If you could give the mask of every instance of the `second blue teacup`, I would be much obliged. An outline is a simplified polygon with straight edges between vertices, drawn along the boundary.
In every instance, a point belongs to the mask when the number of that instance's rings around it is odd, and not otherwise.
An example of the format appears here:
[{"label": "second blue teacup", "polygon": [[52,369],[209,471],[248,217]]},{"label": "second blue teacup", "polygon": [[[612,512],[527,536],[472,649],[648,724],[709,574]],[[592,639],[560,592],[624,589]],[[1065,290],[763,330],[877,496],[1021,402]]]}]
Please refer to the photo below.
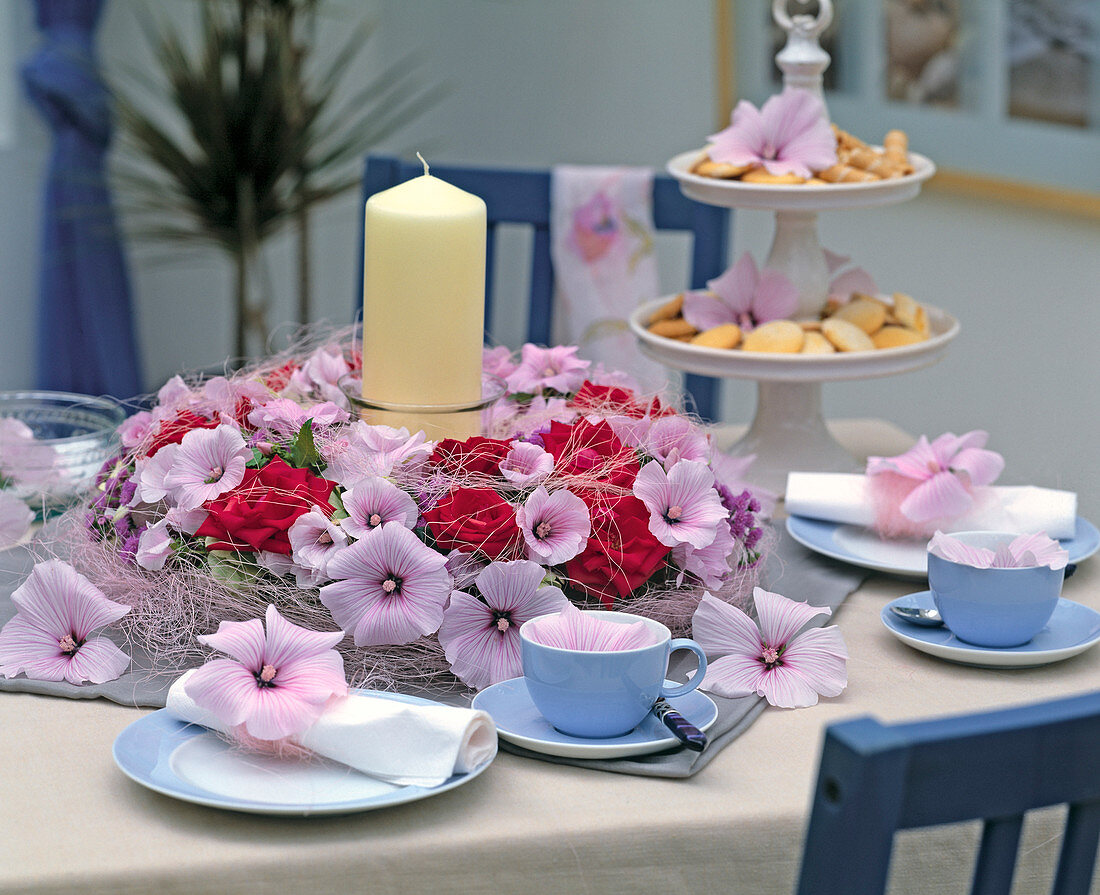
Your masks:
[{"label": "second blue teacup", "polygon": [[[928,579],[934,602],[948,628],[959,639],[978,646],[1001,648],[1018,646],[1028,642],[1047,624],[1058,603],[1064,579],[1064,568],[1053,569],[1048,566],[997,568],[982,568],[949,560],[928,552]],[[993,550],[1013,540],[1016,534],[990,531],[954,532],[951,536],[971,546]]]},{"label": "second blue teacup", "polygon": [[[631,732],[648,714],[659,696],[676,698],[692,691],[701,683],[706,669],[706,657],[701,647],[692,640],[684,638],[673,639],[668,628],[656,621],[633,614],[597,610],[591,612],[602,619],[623,624],[644,622],[652,636],[652,644],[632,649],[607,651],[567,649],[542,644],[531,638],[533,618],[520,628],[523,669],[527,688],[536,708],[555,728],[568,735],[587,738],[612,738]],[[693,651],[698,658],[698,670],[686,684],[670,687],[665,685],[671,652],[681,649]]]}]

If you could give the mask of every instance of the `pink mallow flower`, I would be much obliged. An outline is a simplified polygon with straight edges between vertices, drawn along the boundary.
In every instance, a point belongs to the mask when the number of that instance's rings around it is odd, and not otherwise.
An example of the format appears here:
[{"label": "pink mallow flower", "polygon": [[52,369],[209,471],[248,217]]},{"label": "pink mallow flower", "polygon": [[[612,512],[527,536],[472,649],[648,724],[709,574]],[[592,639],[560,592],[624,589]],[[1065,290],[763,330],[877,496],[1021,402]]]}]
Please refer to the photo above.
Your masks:
[{"label": "pink mallow flower", "polygon": [[516,366],[512,350],[506,346],[496,346],[491,348],[483,348],[482,365],[483,372],[503,379],[513,372]]},{"label": "pink mallow flower", "polygon": [[380,477],[371,477],[362,480],[343,494],[342,502],[348,517],[340,521],[340,525],[347,534],[354,538],[361,538],[369,532],[388,522],[395,521],[410,529],[415,528],[420,513],[413,498],[388,480]]},{"label": "pink mallow flower", "polygon": [[152,571],[160,571],[174,551],[174,544],[172,536],[168,531],[169,521],[166,517],[142,530],[139,536],[135,560],[139,567]]},{"label": "pink mallow flower", "polygon": [[348,692],[342,658],[333,648],[344,636],[343,632],[316,632],[286,621],[271,604],[266,609],[266,628],[258,618],[243,622],[221,621],[216,633],[198,636],[200,642],[231,657],[213,658],[192,674],[183,688],[200,708],[210,712],[230,729],[259,740],[272,741],[300,734],[313,724],[324,710],[330,699],[344,697]]},{"label": "pink mallow flower", "polygon": [[680,460],[667,473],[658,460],[649,462],[639,471],[633,486],[633,494],[645,504],[650,513],[649,530],[663,544],[673,547],[680,544],[688,544],[697,549],[705,547],[714,542],[719,524],[724,524],[728,514],[714,485],[714,476],[706,464],[700,461]]},{"label": "pink mallow flower", "polygon": [[905,518],[918,523],[932,520],[956,518],[970,511],[974,501],[972,489],[992,484],[1004,468],[1004,458],[998,453],[983,449],[989,437],[986,431],[974,430],[961,436],[947,433],[930,442],[922,435],[915,446],[901,455],[890,457],[868,457],[866,475],[873,477],[886,477],[912,488],[897,508]]},{"label": "pink mallow flower", "polygon": [[837,163],[836,138],[830,126],[823,101],[808,90],[787,87],[779,94],[769,98],[759,110],[750,102],[742,99],[732,111],[730,127],[709,137],[708,154],[713,161],[734,165],[763,165],[772,175],[792,174],[806,178]]},{"label": "pink mallow flower", "polygon": [[451,577],[445,567],[446,558],[420,541],[415,534],[399,522],[389,522],[375,529],[331,558],[325,571],[335,581],[320,588],[320,598],[339,626],[353,635],[357,647],[407,643],[438,630],[451,588]]},{"label": "pink mallow flower", "polygon": [[554,457],[538,445],[530,442],[513,441],[508,453],[499,465],[500,474],[508,481],[518,487],[525,487],[538,483],[550,475],[554,468]]},{"label": "pink mallow flower", "polygon": [[769,268],[759,271],[751,253],[745,252],[734,265],[716,279],[707,282],[708,291],[694,291],[684,294],[683,316],[695,328],[702,331],[727,323],[735,323],[743,330],[748,331],[765,322],[787,318],[797,309],[798,290],[783,273]]},{"label": "pink mallow flower", "polygon": [[78,685],[86,681],[98,684],[117,679],[130,665],[130,657],[107,638],[91,636],[95,630],[115,622],[130,611],[130,607],[111,601],[97,588],[68,564],[58,560],[49,560],[35,565],[27,579],[11,595],[18,612],[0,631],[0,674],[12,678],[22,670],[30,680],[63,681]]},{"label": "pink mallow flower", "polygon": [[493,562],[475,580],[481,599],[462,591],[453,591],[438,636],[453,673],[470,686],[478,689],[522,675],[519,627],[529,619],[560,611],[569,601],[558,587],[542,585],[544,574],[542,567],[533,561],[522,560],[513,562]]},{"label": "pink mallow flower", "polygon": [[770,704],[786,708],[808,707],[817,703],[819,695],[829,697],[838,695],[847,685],[847,649],[837,626],[813,628],[800,632],[815,616],[832,614],[828,607],[816,607],[755,587],[754,598],[759,626],[743,611],[705,593],[693,617],[693,637],[710,657],[702,687],[723,697],[734,698],[756,694],[765,697]]},{"label": "pink mallow flower", "polygon": [[566,489],[558,489],[551,493],[541,485],[516,510],[516,522],[522,532],[526,546],[528,559],[550,566],[560,564],[572,559],[585,549],[591,532],[591,521],[588,507],[582,499]]},{"label": "pink mallow flower", "polygon": [[348,544],[348,536],[337,523],[320,510],[313,509],[298,517],[288,530],[288,537],[292,550],[293,561],[300,566],[313,572],[311,584],[317,584],[325,577],[328,560]]},{"label": "pink mallow flower", "polygon": [[10,493],[0,492],[0,551],[17,543],[26,535],[35,519],[35,514],[24,501]]},{"label": "pink mallow flower", "polygon": [[995,550],[968,544],[956,537],[937,530],[928,545],[928,550],[943,559],[981,569],[996,568],[1031,568],[1043,566],[1056,570],[1065,568],[1068,563],[1069,554],[1059,543],[1044,533],[1023,534],[1000,546]]},{"label": "pink mallow flower", "polygon": [[852,258],[824,249],[828,276],[831,278],[828,287],[829,298],[844,304],[849,301],[854,292],[874,296],[878,291],[877,285],[869,273],[861,267],[847,267]]},{"label": "pink mallow flower", "polygon": [[583,384],[590,362],[576,357],[577,348],[573,346],[559,346],[544,348],[528,343],[522,346],[520,363],[506,379],[509,392],[515,393],[539,394],[544,390],[550,390],[563,394],[575,391]]},{"label": "pink mallow flower", "polygon": [[163,484],[173,498],[176,505],[184,509],[195,509],[212,499],[233,489],[243,481],[246,464],[253,457],[252,450],[246,444],[239,430],[229,425],[222,424],[213,429],[193,429],[185,434],[172,460],[171,466],[163,475]]}]

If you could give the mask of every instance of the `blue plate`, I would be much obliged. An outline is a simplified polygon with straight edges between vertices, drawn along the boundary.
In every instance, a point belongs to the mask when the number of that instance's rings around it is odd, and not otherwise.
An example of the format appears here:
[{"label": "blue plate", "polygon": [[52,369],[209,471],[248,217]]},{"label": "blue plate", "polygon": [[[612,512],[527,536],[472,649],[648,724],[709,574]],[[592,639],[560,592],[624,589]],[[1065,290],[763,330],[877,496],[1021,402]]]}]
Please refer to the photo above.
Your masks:
[{"label": "blue plate", "polygon": [[[540,714],[530,697],[524,679],[520,677],[495,684],[478,693],[471,706],[488,712],[495,722],[500,737],[524,748],[545,754],[565,757],[599,759],[619,758],[653,753],[680,746],[680,742],[661,721],[650,715],[630,733],[614,738],[586,738],[570,736],[557,730]],[[714,701],[696,689],[682,697],[668,700],[685,718],[704,732],[717,721],[718,711]]]},{"label": "blue plate", "polygon": [[[798,542],[809,549],[822,555],[858,566],[903,577],[923,578],[927,576],[926,539],[906,540],[885,540],[868,528],[792,515],[786,521],[787,532]],[[1093,524],[1081,517],[1077,517],[1074,538],[1060,540],[1060,545],[1070,553],[1069,562],[1077,564],[1100,550],[1100,531]]]},{"label": "blue plate", "polygon": [[[158,793],[192,803],[247,813],[278,815],[311,815],[352,813],[414,801],[448,791],[477,777],[491,761],[466,774],[455,775],[436,787],[393,784],[378,780],[341,764],[321,760],[305,762],[246,753],[204,727],[179,721],[161,708],[126,727],[115,740],[113,754],[118,767],[134,781]],[[430,700],[379,691],[362,691],[371,695],[414,704],[432,704]]]},{"label": "blue plate", "polygon": [[946,627],[931,628],[908,622],[893,613],[892,606],[935,608],[931,591],[923,591],[898,598],[882,609],[880,618],[887,629],[901,641],[918,650],[956,663],[986,667],[1019,668],[1048,664],[1066,659],[1088,649],[1100,641],[1100,613],[1084,605],[1061,598],[1048,624],[1027,644],[1009,648],[993,648],[976,646],[961,641]]}]

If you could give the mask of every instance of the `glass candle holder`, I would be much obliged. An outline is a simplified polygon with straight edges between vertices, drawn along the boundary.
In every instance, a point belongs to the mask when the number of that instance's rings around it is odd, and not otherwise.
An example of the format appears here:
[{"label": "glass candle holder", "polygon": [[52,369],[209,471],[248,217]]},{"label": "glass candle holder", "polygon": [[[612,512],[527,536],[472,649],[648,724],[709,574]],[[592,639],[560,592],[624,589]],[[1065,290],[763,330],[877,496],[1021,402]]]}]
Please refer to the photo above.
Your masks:
[{"label": "glass candle holder", "polygon": [[422,404],[375,401],[361,394],[361,378],[356,372],[342,378],[338,384],[360,419],[372,425],[384,425],[396,428],[406,428],[411,434],[422,430],[428,439],[434,441],[450,438],[461,440],[483,433],[482,413],[506,394],[506,383],[499,377],[484,373],[482,380],[482,395],[475,401],[447,404]]},{"label": "glass candle holder", "polygon": [[5,490],[18,496],[36,513],[40,521],[61,511],[81,499],[92,486],[103,464],[119,452],[117,428],[127,416],[125,409],[112,399],[62,392],[38,391],[0,391],[0,480]]}]

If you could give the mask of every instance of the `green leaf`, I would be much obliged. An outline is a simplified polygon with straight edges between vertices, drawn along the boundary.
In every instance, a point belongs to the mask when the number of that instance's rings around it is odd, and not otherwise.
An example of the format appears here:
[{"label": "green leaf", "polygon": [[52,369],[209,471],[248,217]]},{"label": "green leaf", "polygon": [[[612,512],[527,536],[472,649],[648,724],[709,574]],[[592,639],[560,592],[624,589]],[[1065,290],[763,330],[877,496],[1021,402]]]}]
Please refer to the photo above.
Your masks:
[{"label": "green leaf", "polygon": [[312,420],[307,420],[302,426],[294,440],[291,452],[291,465],[302,468],[318,467],[322,461],[314,441],[312,426]]}]

